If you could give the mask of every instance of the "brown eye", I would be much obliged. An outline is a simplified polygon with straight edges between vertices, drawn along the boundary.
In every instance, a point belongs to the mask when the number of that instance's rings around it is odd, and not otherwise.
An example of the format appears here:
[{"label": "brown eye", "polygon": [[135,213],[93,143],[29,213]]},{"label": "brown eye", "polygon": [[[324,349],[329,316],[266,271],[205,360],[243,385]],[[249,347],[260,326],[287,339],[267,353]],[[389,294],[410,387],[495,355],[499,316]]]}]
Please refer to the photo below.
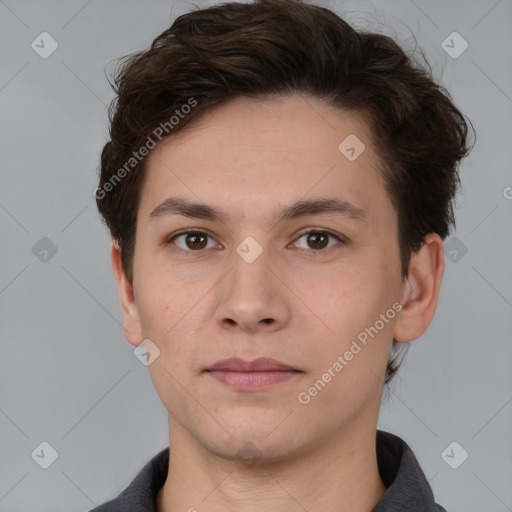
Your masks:
[{"label": "brown eye", "polygon": [[302,249],[315,249],[311,252],[323,252],[339,242],[343,243],[345,241],[341,237],[329,231],[317,229],[310,229],[309,231],[303,232],[297,241],[298,247]]},{"label": "brown eye", "polygon": [[310,233],[307,237],[307,241],[310,246],[315,249],[321,249],[325,248],[328,244],[329,238],[330,235],[326,233],[322,233]]},{"label": "brown eye", "polygon": [[175,245],[184,252],[199,252],[204,249],[212,248],[216,245],[214,241],[208,233],[200,231],[182,231],[169,238],[166,243]]},{"label": "brown eye", "polygon": [[199,249],[203,249],[207,245],[207,241],[208,237],[206,235],[198,233],[193,233],[185,236],[185,242],[188,248],[194,250]]}]

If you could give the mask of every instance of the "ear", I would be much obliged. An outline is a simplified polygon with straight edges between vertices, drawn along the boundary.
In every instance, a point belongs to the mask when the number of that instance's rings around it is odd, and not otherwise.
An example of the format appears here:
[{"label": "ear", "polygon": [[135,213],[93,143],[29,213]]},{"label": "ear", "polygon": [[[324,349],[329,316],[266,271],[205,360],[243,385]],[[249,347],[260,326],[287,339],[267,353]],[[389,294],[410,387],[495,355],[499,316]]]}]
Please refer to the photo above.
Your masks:
[{"label": "ear", "polygon": [[111,257],[113,272],[119,289],[124,326],[124,333],[125,337],[130,344],[137,346],[141,343],[143,339],[141,325],[137,305],[135,300],[132,282],[127,277],[123,268],[121,254],[118,243],[113,240],[111,252]]},{"label": "ear", "polygon": [[442,278],[444,273],[445,264],[442,238],[437,234],[433,233],[426,236],[423,246],[417,252],[412,254],[407,277],[404,281],[401,304],[402,308],[397,318],[394,331],[394,339],[399,342],[409,342],[419,337],[425,332],[433,317],[437,306]]}]

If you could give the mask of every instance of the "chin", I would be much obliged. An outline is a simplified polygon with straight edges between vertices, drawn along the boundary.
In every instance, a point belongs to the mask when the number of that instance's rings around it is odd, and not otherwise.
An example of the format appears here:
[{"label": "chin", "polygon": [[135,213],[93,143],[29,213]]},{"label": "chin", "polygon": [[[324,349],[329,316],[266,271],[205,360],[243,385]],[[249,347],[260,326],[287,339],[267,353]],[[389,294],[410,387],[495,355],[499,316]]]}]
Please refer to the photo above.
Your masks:
[{"label": "chin", "polygon": [[288,444],[284,438],[278,438],[271,440],[265,438],[266,434],[259,436],[252,436],[250,432],[246,435],[241,438],[232,438],[225,444],[220,443],[218,439],[212,440],[212,444],[207,443],[207,448],[217,456],[230,461],[238,461],[248,467],[252,467],[273,464],[283,462],[290,457],[293,448]]}]

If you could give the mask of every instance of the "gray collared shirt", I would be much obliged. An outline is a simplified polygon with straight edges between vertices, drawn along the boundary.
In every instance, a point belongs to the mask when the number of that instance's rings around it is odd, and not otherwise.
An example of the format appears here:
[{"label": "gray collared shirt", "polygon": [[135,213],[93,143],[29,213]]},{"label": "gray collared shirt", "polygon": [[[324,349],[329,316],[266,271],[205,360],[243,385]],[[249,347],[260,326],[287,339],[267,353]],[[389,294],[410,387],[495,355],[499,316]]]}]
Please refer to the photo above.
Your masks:
[{"label": "gray collared shirt", "polygon": [[[378,466],[382,481],[388,490],[372,512],[447,512],[444,508],[435,503],[432,490],[411,449],[403,440],[392,434],[377,429],[376,443]],[[90,511],[91,512],[156,512],[156,498],[158,493],[163,486],[167,477],[169,457],[169,448],[166,448],[153,457],[140,471],[126,489],[114,499]]]}]

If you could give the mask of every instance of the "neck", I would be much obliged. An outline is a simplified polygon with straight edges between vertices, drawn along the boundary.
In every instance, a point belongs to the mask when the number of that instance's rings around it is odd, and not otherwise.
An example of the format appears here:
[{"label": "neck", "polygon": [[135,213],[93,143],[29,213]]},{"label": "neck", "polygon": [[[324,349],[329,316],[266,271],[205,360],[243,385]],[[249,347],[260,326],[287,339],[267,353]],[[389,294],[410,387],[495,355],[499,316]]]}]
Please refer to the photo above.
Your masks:
[{"label": "neck", "polygon": [[376,423],[368,422],[365,427],[357,427],[327,439],[322,440],[322,444],[285,460],[269,462],[264,458],[249,468],[239,461],[227,460],[198,445],[184,429],[170,421],[170,451],[168,477],[157,498],[157,512],[199,511],[204,510],[211,512],[254,512],[264,510],[268,512],[282,512],[310,510],[327,510],[339,512],[370,512],[387,492],[378,472],[375,442],[376,432]]}]

